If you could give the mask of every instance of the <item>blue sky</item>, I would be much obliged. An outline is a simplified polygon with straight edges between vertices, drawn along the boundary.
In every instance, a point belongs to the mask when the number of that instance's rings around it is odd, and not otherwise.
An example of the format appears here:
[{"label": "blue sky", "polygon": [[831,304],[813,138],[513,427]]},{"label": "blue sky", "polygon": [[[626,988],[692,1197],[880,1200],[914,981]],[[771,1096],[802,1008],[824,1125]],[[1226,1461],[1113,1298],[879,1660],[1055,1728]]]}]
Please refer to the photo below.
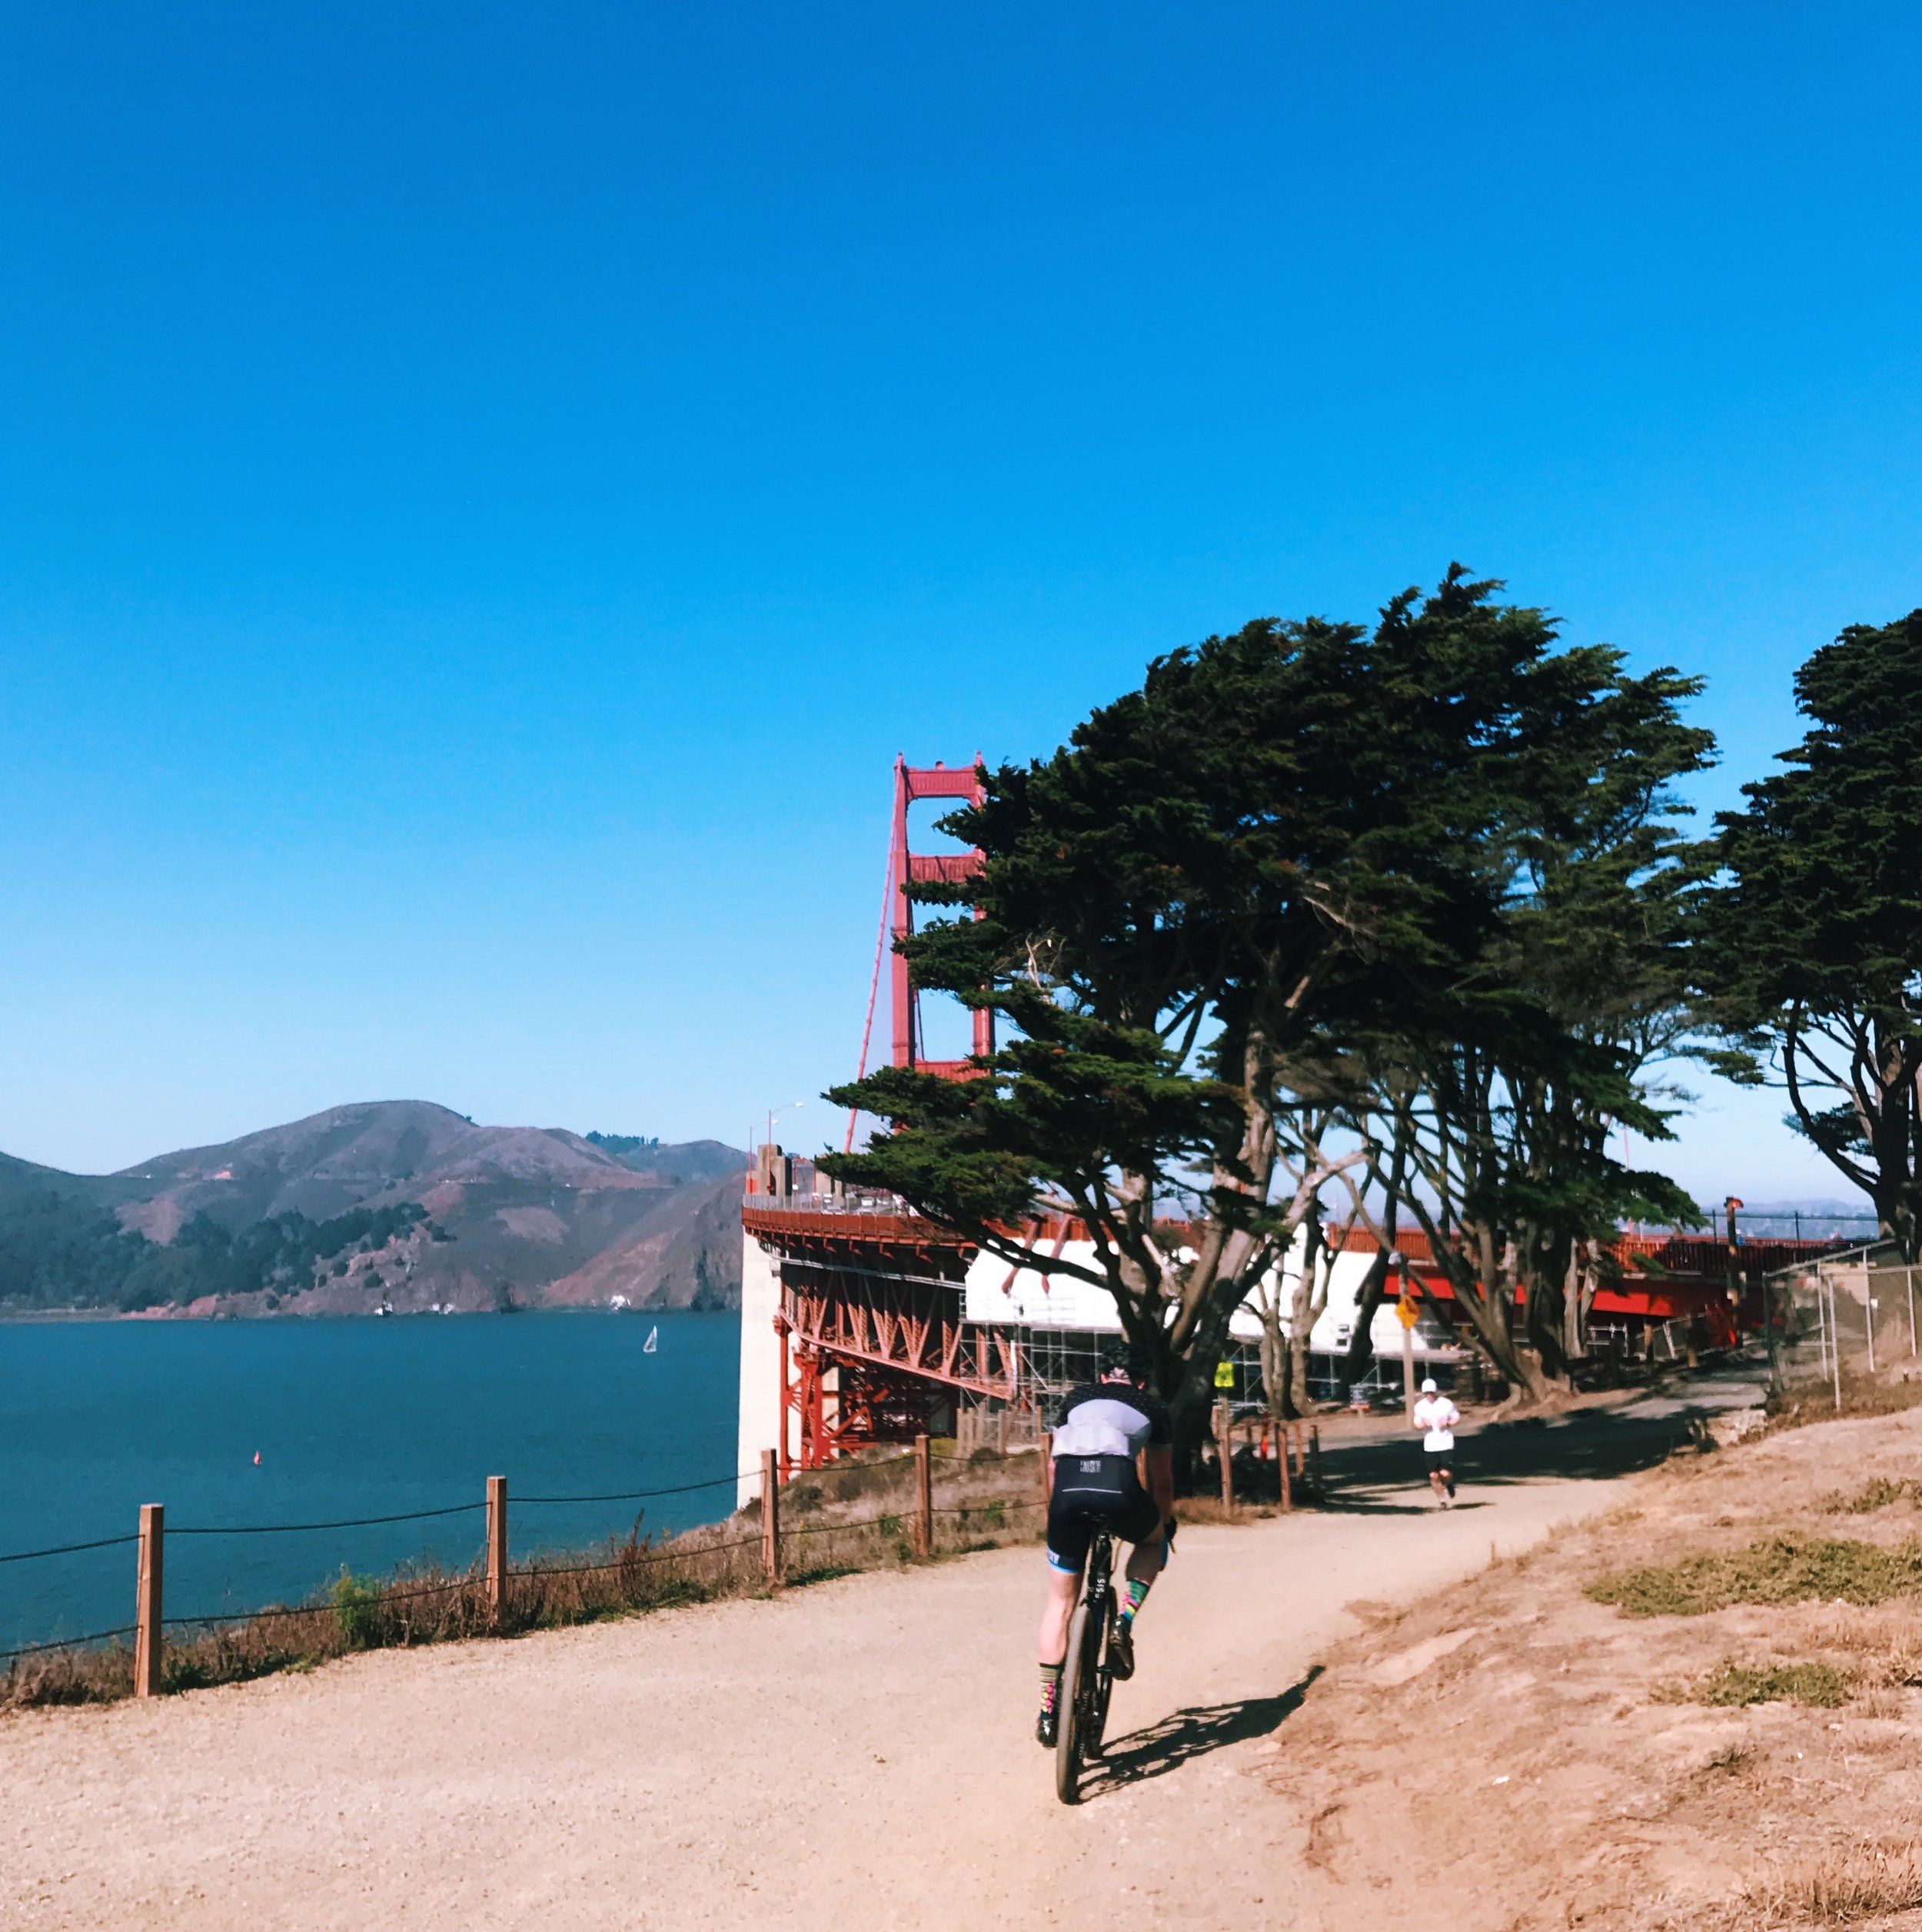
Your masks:
[{"label": "blue sky", "polygon": [[[1458,557],[1562,614],[1568,634],[1703,673],[1725,763],[1701,796],[1715,805],[1794,736],[1790,673],[1838,627],[1922,604],[1920,15],[1900,7],[417,5],[308,9],[92,5],[0,12],[0,1148],[60,1165],[102,1169],[355,1099],[418,1095],[485,1119],[742,1139],[752,1118],[852,1071],[879,909],[891,761],[1043,753],[1159,651],[1260,614],[1360,616]],[[1671,1164],[1704,1194],[1838,1191],[1777,1127],[1767,1099],[1705,1107]],[[832,1130],[816,1100],[785,1132],[805,1146]]]}]

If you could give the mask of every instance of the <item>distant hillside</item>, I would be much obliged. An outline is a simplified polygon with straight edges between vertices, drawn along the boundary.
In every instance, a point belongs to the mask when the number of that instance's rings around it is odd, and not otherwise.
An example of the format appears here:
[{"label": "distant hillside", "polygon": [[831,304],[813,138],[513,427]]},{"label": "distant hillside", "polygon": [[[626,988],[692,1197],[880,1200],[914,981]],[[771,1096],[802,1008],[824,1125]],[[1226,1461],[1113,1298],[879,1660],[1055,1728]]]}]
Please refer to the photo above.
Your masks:
[{"label": "distant hillside", "polygon": [[745,1157],[714,1141],[667,1146],[638,1137],[478,1126],[436,1104],[407,1101],[347,1106],[217,1146],[165,1154],[110,1176],[72,1175],[0,1156],[0,1306],[96,1307],[238,1314],[461,1309],[595,1304],[623,1295],[635,1306],[737,1306],[740,1288],[739,1199]]}]

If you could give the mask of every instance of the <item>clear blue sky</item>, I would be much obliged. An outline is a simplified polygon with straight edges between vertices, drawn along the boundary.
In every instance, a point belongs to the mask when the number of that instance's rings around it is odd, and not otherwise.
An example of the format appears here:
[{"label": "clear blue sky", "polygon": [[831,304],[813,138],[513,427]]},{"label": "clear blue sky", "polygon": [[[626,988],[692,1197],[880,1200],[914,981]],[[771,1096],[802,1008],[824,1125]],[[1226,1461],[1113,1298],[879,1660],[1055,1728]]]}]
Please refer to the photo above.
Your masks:
[{"label": "clear blue sky", "polygon": [[[359,1098],[423,1096],[484,1119],[742,1139],[753,1117],[852,1071],[879,908],[891,760],[1042,753],[1158,651],[1260,614],[1360,615],[1458,557],[1563,614],[1568,633],[1704,673],[1727,762],[1703,797],[1720,803],[1794,736],[1791,670],[1840,626],[1922,604],[1921,16],[1911,6],[421,5],[9,7],[0,33],[0,1148],[95,1169]],[[1792,1149],[1768,1102],[1703,1113],[1674,1166],[1704,1193],[1837,1190]],[[810,1146],[831,1129],[818,1100],[783,1135]]]}]

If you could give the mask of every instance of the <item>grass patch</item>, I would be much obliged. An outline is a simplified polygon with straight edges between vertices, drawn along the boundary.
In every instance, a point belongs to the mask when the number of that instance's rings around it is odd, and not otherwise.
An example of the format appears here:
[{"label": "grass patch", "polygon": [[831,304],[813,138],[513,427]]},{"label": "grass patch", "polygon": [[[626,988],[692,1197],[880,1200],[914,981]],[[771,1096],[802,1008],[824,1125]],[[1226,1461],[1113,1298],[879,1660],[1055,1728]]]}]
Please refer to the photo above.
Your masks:
[{"label": "grass patch", "polygon": [[1629,1616],[1698,1615],[1739,1603],[1778,1604],[1814,1599],[1867,1605],[1922,1591],[1922,1544],[1912,1538],[1892,1548],[1854,1541],[1784,1535],[1763,1538],[1736,1551],[1697,1554],[1669,1565],[1642,1567],[1605,1575],[1588,1585],[1586,1593],[1594,1601],[1617,1605]]},{"label": "grass patch", "polygon": [[1877,1477],[1869,1482],[1862,1491],[1852,1498],[1837,1498],[1831,1504],[1831,1513],[1870,1514],[1894,1505],[1911,1493],[1915,1485],[1910,1482]]},{"label": "grass patch", "polygon": [[1744,1666],[1730,1659],[1704,1677],[1685,1694],[1687,1701],[1715,1707],[1741,1707],[1768,1702],[1791,1702],[1827,1708],[1838,1708],[1848,1701],[1854,1685],[1849,1672],[1820,1662]]}]

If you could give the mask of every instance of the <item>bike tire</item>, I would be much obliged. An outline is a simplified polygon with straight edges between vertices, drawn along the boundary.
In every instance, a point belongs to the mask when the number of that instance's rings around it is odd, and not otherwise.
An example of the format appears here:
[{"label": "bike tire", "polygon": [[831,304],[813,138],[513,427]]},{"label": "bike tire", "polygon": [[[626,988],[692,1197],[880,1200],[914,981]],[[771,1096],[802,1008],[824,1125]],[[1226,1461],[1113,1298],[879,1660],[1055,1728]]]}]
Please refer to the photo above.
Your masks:
[{"label": "bike tire", "polygon": [[1079,1604],[1070,1623],[1069,1643],[1059,1696],[1059,1718],[1055,1764],[1056,1794],[1061,1802],[1066,1804],[1079,1804],[1082,1740],[1082,1730],[1092,1678],[1092,1648],[1089,1641],[1092,1619],[1087,1603]]},{"label": "bike tire", "polygon": [[[1099,1759],[1102,1757],[1113,1679],[1106,1668],[1099,1664],[1090,1674],[1088,1714],[1082,1728],[1081,1749],[1084,1761]],[[1098,1659],[1104,1646],[1098,1644],[1093,1646]]]}]

